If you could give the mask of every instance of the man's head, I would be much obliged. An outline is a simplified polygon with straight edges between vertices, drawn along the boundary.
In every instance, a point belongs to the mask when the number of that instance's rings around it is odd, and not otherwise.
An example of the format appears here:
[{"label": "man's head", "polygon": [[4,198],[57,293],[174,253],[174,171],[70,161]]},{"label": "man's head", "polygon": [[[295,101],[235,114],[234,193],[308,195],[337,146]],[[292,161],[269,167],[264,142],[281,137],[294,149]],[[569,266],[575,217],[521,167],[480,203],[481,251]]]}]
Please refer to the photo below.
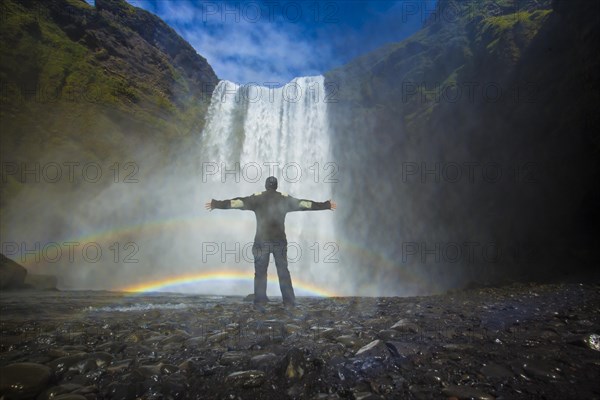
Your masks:
[{"label": "man's head", "polygon": [[278,182],[276,178],[273,176],[271,176],[267,178],[265,184],[265,188],[268,190],[276,190],[278,186]]}]

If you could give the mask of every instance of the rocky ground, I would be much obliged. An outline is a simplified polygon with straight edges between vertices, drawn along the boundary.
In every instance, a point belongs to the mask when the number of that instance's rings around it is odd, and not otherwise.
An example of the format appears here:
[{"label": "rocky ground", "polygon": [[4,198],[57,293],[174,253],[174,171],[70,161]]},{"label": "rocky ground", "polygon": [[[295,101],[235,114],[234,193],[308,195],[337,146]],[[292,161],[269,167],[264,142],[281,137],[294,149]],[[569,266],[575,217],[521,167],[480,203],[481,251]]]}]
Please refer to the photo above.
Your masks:
[{"label": "rocky ground", "polygon": [[300,298],[298,308],[288,311],[274,301],[261,311],[239,297],[164,295],[134,297],[104,292],[1,292],[0,395],[4,399],[36,398],[41,400],[130,399],[438,399],[591,399],[600,397],[600,284],[515,285],[505,287],[467,290],[437,296],[401,298]]}]

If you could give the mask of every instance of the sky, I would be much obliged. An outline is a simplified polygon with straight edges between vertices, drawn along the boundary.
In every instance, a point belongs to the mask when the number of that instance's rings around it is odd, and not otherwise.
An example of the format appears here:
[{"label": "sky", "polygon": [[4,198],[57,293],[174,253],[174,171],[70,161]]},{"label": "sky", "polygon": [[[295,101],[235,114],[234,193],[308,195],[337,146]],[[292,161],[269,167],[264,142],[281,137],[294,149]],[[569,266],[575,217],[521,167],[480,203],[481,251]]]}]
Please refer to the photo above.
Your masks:
[{"label": "sky", "polygon": [[247,1],[150,0],[127,0],[131,4],[156,14],[192,45],[198,53],[207,59],[219,78],[242,84],[284,84],[296,77],[322,74],[355,58],[388,43],[400,41],[417,31],[434,9],[436,0],[367,1],[329,1],[297,0],[293,1],[273,0]]}]

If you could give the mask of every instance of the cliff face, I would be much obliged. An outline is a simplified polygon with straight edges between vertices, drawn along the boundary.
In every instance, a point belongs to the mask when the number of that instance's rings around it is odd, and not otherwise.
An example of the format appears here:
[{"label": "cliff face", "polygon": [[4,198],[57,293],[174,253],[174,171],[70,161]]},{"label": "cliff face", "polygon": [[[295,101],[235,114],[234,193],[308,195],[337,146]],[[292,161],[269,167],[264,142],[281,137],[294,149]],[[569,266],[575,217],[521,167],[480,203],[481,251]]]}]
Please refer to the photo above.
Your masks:
[{"label": "cliff face", "polygon": [[[2,85],[0,124],[2,161],[16,166],[55,162],[100,163],[108,169],[107,159],[139,162],[140,148],[155,155],[158,163],[170,163],[178,150],[193,142],[202,129],[210,97],[218,79],[211,67],[193,48],[157,17],[122,0],[97,0],[95,8],[82,0],[22,1],[7,0],[2,3],[2,23],[0,27],[0,78]],[[2,210],[25,187],[18,171],[2,178]],[[77,190],[69,185],[68,190]]]},{"label": "cliff face", "polygon": [[[350,241],[362,243],[386,256],[396,266],[380,271],[378,280],[396,282],[407,273],[419,275],[432,287],[459,285],[469,281],[494,282],[517,278],[551,279],[576,270],[591,271],[593,263],[590,243],[598,243],[598,190],[600,141],[597,133],[600,125],[597,112],[600,59],[593,45],[599,38],[599,6],[593,2],[539,1],[479,2],[439,1],[437,11],[415,35],[400,43],[392,44],[326,74],[329,86],[339,89],[330,108],[341,180],[338,197],[354,199],[348,209],[340,208]],[[372,281],[371,260],[359,260],[356,273]],[[501,255],[491,258],[481,251],[487,246]]]},{"label": "cliff face", "polygon": [[[130,6],[122,0],[100,0],[95,3],[98,11],[107,21],[112,21],[120,26],[129,28],[138,35],[148,45],[153,49],[149,51],[157,54],[152,58],[159,59],[154,63],[159,65],[159,70],[163,70],[170,64],[179,69],[184,77],[190,92],[196,94],[200,93],[210,96],[218,81],[217,77],[207,61],[194,50],[191,45],[182,38],[170,27],[159,18],[152,14],[140,9],[136,9]],[[142,53],[137,53],[136,40],[129,40],[125,37],[116,40],[123,39],[127,45],[114,47],[113,51],[118,53],[131,64],[136,66],[137,72],[142,74],[147,71],[148,58]],[[176,81],[176,77],[172,76],[170,80]]]},{"label": "cliff face", "polygon": [[[113,112],[119,118],[130,119],[133,124],[140,123],[158,131],[163,137],[185,134],[203,125],[203,115],[211,93],[218,80],[211,67],[195,50],[162,21],[148,12],[131,6],[121,0],[98,0],[95,8],[80,0],[55,0],[50,2],[38,1],[17,2],[9,1],[4,3],[4,19],[0,33],[2,59],[0,70],[4,88],[3,105],[13,112],[26,114],[33,108],[68,103],[67,107],[102,108],[93,112]],[[9,131],[14,131],[15,126],[8,124]]]}]

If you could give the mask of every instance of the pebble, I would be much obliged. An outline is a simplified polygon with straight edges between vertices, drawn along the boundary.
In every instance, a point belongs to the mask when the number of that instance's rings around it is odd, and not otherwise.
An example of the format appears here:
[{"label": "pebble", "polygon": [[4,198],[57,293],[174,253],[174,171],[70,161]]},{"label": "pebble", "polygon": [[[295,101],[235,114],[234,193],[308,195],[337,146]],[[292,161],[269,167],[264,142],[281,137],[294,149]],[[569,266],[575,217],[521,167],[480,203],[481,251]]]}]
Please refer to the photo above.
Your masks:
[{"label": "pebble", "polygon": [[485,376],[491,378],[508,378],[514,376],[514,373],[509,370],[509,369],[495,363],[489,363],[481,368],[481,373]]},{"label": "pebble", "polygon": [[285,371],[285,375],[288,379],[292,380],[296,380],[301,379],[304,375],[309,369],[309,363],[304,352],[297,348],[291,348],[286,355],[283,361]]},{"label": "pebble", "polygon": [[301,331],[302,331],[302,327],[298,326],[300,325],[292,324],[287,324],[286,323],[285,328],[288,334],[295,333]]},{"label": "pebble", "polygon": [[386,341],[390,340],[399,339],[406,336],[406,335],[402,333],[397,330],[391,329],[387,330],[384,330],[380,331],[377,335],[379,339]]},{"label": "pebble", "polygon": [[226,383],[232,384],[234,386],[248,388],[257,387],[263,384],[265,380],[265,372],[258,370],[248,370],[246,371],[240,371],[229,374],[226,378]]},{"label": "pebble", "polygon": [[278,357],[273,353],[267,353],[263,354],[257,355],[250,359],[250,363],[253,367],[258,368],[266,367],[271,366],[276,364],[278,360]]},{"label": "pebble", "polygon": [[406,332],[417,333],[418,331],[418,326],[415,324],[405,319],[401,319],[394,324],[389,328],[402,332]]},{"label": "pebble", "polygon": [[356,356],[369,357],[376,356],[385,357],[388,353],[387,348],[382,340],[377,339],[364,346],[358,350],[355,354]]},{"label": "pebble", "polygon": [[231,352],[227,352],[222,355],[219,362],[223,365],[232,365],[239,364],[248,360],[249,356],[246,354],[242,352],[237,351],[233,351]]},{"label": "pebble", "polygon": [[596,351],[600,351],[600,335],[596,334],[590,334],[586,336],[583,340],[586,346],[591,349]]},{"label": "pebble", "polygon": [[446,387],[442,390],[444,395],[454,397],[460,400],[468,400],[472,399],[479,400],[494,400],[495,397],[485,392],[475,388],[467,386],[461,385],[451,385]]},{"label": "pebble", "polygon": [[335,340],[340,343],[347,347],[351,348],[355,348],[359,346],[359,341],[357,337],[353,335],[341,335],[343,336],[338,336]]},{"label": "pebble", "polygon": [[[84,314],[78,319],[65,318],[65,310],[90,304],[103,307],[107,300],[128,302],[111,294],[80,296],[68,292],[32,300],[24,296],[12,305],[12,297],[0,292],[0,308],[2,312],[1,336],[10,338],[8,342],[0,342],[0,384],[7,386],[5,370],[24,363],[50,371],[31,395],[9,393],[2,389],[0,397],[48,400],[64,396],[69,400],[116,398],[126,400],[142,398],[151,400],[197,398],[258,398],[270,400],[288,397],[308,399],[398,398],[433,399],[542,397],[553,398],[597,398],[597,378],[600,374],[597,327],[597,306],[600,302],[600,286],[558,285],[529,285],[454,292],[450,295],[407,298],[339,298],[335,299],[299,298],[295,312],[287,312],[277,303],[267,304],[261,314],[237,298],[209,299],[183,296],[176,301],[195,303],[191,308],[144,312],[99,312]],[[136,298],[146,303],[174,302],[170,294]],[[36,317],[40,303],[47,304],[41,317]],[[28,380],[37,374],[27,373]]]},{"label": "pebble", "polygon": [[211,335],[207,339],[207,341],[210,343],[218,343],[223,341],[227,339],[229,335],[229,333],[227,332],[222,332]]},{"label": "pebble", "polygon": [[52,387],[46,390],[40,394],[37,398],[37,400],[48,400],[55,399],[59,395],[73,392],[78,389],[82,388],[82,386],[77,384],[68,383]]},{"label": "pebble", "polygon": [[526,362],[523,366],[523,370],[529,375],[536,378],[541,379],[555,380],[560,379],[560,375],[558,371],[550,365],[542,361],[534,360]]},{"label": "pebble", "polygon": [[84,396],[80,394],[79,394],[67,393],[69,394],[65,394],[59,395],[53,398],[53,400],[86,400],[88,399]]},{"label": "pebble", "polygon": [[185,341],[185,345],[189,347],[198,347],[202,345],[206,342],[206,337],[200,336],[195,336],[197,337],[192,337],[188,339]]},{"label": "pebble", "polygon": [[96,352],[92,353],[80,353],[56,359],[49,363],[49,365],[58,375],[70,370],[81,373],[85,373],[98,367],[103,367],[109,364],[114,358],[111,354],[104,352]]}]

